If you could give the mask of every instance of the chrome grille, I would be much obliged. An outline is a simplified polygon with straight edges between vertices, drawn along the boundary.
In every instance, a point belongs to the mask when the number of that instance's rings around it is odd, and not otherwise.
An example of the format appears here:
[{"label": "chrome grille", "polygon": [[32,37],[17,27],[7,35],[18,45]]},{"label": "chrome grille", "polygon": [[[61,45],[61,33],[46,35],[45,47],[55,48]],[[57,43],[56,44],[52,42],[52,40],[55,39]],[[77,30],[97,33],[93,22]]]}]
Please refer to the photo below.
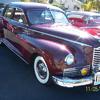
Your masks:
[{"label": "chrome grille", "polygon": [[99,66],[100,68],[100,47],[96,48],[94,48],[93,56],[93,60],[92,65],[93,69],[98,69],[99,68],[100,70]]}]

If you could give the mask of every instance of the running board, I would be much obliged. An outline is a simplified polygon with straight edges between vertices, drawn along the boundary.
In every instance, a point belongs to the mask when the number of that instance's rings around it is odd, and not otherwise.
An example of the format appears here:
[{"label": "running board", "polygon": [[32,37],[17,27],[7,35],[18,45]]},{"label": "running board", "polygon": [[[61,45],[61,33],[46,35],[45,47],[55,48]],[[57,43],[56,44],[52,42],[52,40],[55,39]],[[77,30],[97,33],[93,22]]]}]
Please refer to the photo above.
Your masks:
[{"label": "running board", "polygon": [[12,49],[8,47],[6,43],[2,40],[2,41],[6,46],[7,47],[16,55],[21,59],[27,64],[30,64],[28,62],[19,55]]}]

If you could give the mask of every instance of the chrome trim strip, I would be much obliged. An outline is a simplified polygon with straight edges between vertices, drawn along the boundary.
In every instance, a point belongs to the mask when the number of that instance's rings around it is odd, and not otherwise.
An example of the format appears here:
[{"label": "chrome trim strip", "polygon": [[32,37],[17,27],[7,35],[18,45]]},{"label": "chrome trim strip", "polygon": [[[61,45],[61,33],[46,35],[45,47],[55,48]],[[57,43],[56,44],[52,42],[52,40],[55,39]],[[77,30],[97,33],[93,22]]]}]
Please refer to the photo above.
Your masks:
[{"label": "chrome trim strip", "polygon": [[18,54],[22,56],[21,52],[14,46],[6,39],[3,39],[3,43],[5,44],[14,51],[18,53]]},{"label": "chrome trim strip", "polygon": [[86,46],[93,47],[91,45],[87,45],[87,44],[75,41],[69,39],[63,38],[59,36],[54,35],[43,32],[32,29],[27,29],[34,32],[41,33],[43,35],[45,35],[57,38],[63,40],[67,41],[68,43],[68,41],[71,42],[78,44],[82,46]]},{"label": "chrome trim strip", "polygon": [[10,50],[21,59],[27,64],[30,64],[28,62],[19,55],[18,56],[18,52],[17,54],[12,48],[9,48],[9,46],[3,41],[7,40],[6,41],[8,40],[4,39],[2,41]]},{"label": "chrome trim strip", "polygon": [[57,38],[63,40],[64,40],[68,42],[72,42],[78,44],[82,46],[86,46],[93,47],[90,45],[88,45],[84,43],[79,42],[72,40],[60,37],[61,36],[58,36],[46,33],[47,32],[43,32],[32,29],[26,28],[22,26],[21,27],[23,28],[33,32],[42,33],[40,34],[45,35]]},{"label": "chrome trim strip", "polygon": [[[94,70],[94,65],[93,67],[94,63],[94,51],[93,49],[93,53],[92,64],[92,70]],[[94,49],[95,49],[95,48],[94,47]]]},{"label": "chrome trim strip", "polygon": [[55,83],[56,84],[63,87],[68,87],[69,88],[81,86],[88,85],[93,83],[93,79],[92,76],[86,77],[87,78],[77,79],[72,79],[67,77],[65,78],[60,78],[55,76],[51,77],[53,78],[53,80]]},{"label": "chrome trim strip", "polygon": [[[94,48],[93,53],[92,66],[93,69],[97,67],[97,65],[99,68],[100,65],[100,56],[99,58],[100,54],[100,47],[96,47],[98,48]],[[98,65],[99,65],[99,66],[98,66]]]}]

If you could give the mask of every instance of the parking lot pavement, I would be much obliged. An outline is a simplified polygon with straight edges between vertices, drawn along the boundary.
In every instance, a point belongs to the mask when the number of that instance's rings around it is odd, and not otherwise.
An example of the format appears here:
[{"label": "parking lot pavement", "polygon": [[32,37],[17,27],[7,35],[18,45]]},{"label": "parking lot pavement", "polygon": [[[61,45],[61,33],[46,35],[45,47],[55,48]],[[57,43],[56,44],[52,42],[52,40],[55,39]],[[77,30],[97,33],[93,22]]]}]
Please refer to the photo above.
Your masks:
[{"label": "parking lot pavement", "polygon": [[72,89],[64,88],[54,85],[53,85],[49,87],[44,86],[38,83],[34,76],[33,72],[32,67],[26,64],[21,60],[6,47],[4,46],[0,46],[0,100],[75,100],[92,100],[94,99],[99,100],[100,98],[100,92],[87,93],[84,88],[76,88]]}]

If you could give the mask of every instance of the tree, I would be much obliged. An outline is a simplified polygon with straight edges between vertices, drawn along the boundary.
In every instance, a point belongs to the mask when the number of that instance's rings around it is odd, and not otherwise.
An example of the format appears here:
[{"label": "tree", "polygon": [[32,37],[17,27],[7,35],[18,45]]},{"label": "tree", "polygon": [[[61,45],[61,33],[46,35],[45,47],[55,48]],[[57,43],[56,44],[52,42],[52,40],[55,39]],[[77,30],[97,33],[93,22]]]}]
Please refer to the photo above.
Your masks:
[{"label": "tree", "polygon": [[61,8],[61,9],[65,9],[64,4],[61,4],[55,1],[51,4],[54,6]]},{"label": "tree", "polygon": [[42,3],[51,3],[49,4],[53,3],[54,0],[37,0],[37,2]]},{"label": "tree", "polygon": [[37,0],[38,3],[47,3],[48,0]]},{"label": "tree", "polygon": [[54,0],[48,0],[49,3],[53,3]]},{"label": "tree", "polygon": [[96,0],[95,4],[96,10],[100,11],[100,0]]},{"label": "tree", "polygon": [[88,11],[95,10],[100,11],[100,0],[86,0],[86,2],[84,2],[84,4],[82,6],[84,10]]},{"label": "tree", "polygon": [[32,0],[20,0],[23,2],[30,2]]}]

